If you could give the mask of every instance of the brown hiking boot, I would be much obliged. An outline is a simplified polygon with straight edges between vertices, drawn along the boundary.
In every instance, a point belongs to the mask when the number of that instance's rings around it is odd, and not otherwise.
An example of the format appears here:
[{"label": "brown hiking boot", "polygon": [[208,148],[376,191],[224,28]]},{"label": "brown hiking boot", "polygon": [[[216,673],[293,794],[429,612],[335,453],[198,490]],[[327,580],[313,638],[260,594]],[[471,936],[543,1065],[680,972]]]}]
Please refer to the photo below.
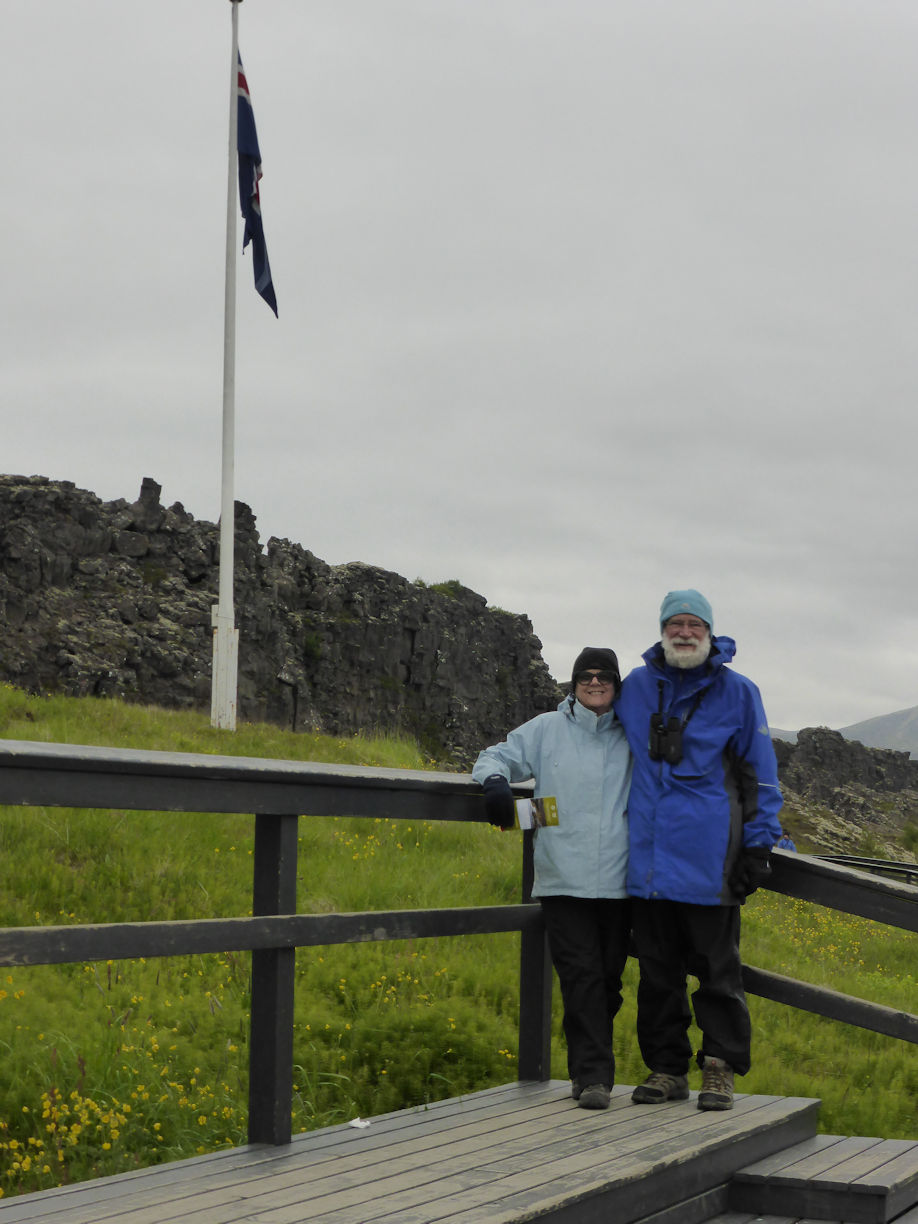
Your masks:
[{"label": "brown hiking boot", "polygon": [[689,1095],[688,1081],[686,1075],[678,1076],[656,1071],[651,1073],[643,1083],[635,1088],[631,1098],[634,1103],[660,1103],[670,1100],[686,1100]]},{"label": "brown hiking boot", "polygon": [[577,1099],[579,1107],[587,1109],[605,1110],[609,1107],[611,1096],[610,1088],[604,1084],[594,1084],[582,1088]]},{"label": "brown hiking boot", "polygon": [[698,1096],[697,1107],[702,1110],[728,1110],[733,1108],[734,1086],[734,1071],[724,1060],[705,1055],[702,1067],[702,1086]]}]

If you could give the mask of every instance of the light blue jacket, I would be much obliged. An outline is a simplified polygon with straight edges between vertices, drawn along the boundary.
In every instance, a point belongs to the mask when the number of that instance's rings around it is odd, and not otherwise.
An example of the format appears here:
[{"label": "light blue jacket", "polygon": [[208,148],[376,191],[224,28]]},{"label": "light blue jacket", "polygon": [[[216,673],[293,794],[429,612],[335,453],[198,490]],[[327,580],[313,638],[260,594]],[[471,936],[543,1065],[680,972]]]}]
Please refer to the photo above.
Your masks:
[{"label": "light blue jacket", "polygon": [[613,712],[598,716],[567,696],[555,711],[542,714],[510,732],[506,740],[481,751],[471,774],[478,783],[497,773],[514,783],[534,779],[534,797],[554,796],[558,802],[559,824],[535,830],[533,897],[563,895],[584,898],[625,898],[628,851],[627,805],[631,774],[631,758],[623,727]]}]

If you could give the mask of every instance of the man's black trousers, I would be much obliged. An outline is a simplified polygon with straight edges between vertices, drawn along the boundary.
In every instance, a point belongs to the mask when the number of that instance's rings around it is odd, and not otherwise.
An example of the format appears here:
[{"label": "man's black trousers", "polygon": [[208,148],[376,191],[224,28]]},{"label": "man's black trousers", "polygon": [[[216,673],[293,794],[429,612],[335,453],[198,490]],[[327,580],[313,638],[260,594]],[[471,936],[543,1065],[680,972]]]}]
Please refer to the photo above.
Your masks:
[{"label": "man's black trousers", "polygon": [[695,1019],[703,1037],[700,1054],[724,1059],[740,1076],[750,1069],[751,1024],[743,986],[740,953],[740,906],[702,906],[664,900],[632,899],[632,921],[640,968],[637,1033],[643,1060],[650,1070],[685,1076],[693,1053],[688,1035],[691,1016],[685,983],[688,974],[698,977],[699,985],[692,997]]}]

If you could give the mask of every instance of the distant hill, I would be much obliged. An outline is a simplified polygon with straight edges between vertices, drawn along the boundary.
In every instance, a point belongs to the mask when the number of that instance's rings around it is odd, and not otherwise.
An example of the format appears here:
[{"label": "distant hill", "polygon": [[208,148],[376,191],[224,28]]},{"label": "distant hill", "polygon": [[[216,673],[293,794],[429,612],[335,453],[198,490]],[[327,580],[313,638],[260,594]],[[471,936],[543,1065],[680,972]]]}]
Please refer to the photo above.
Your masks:
[{"label": "distant hill", "polygon": [[797,742],[797,732],[785,730],[769,726],[769,730],[772,739],[777,739],[788,742],[793,744]]},{"label": "distant hill", "polygon": [[913,759],[918,759],[918,706],[876,717],[838,729],[845,739],[859,742],[868,747],[891,749],[908,752]]},{"label": "distant hill", "polygon": [[[847,740],[860,743],[867,747],[909,752],[911,759],[918,759],[918,706],[917,706],[836,729]],[[794,744],[798,741],[798,732],[770,727],[771,738]]]}]

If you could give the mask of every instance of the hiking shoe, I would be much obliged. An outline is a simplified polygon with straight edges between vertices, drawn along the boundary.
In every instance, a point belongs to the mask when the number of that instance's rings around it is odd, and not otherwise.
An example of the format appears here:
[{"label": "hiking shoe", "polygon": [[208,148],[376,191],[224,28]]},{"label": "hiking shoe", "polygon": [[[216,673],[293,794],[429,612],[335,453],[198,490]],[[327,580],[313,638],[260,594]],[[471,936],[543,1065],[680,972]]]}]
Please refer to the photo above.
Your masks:
[{"label": "hiking shoe", "polygon": [[571,1096],[573,1100],[578,1101],[582,1093],[582,1087],[576,1079],[572,1079],[571,1084]]},{"label": "hiking shoe", "polygon": [[702,1086],[698,1096],[697,1107],[702,1110],[728,1110],[733,1108],[734,1084],[734,1073],[732,1067],[723,1060],[710,1056],[705,1056],[702,1066]]},{"label": "hiking shoe", "polygon": [[677,1076],[662,1072],[652,1072],[644,1082],[636,1087],[632,1094],[632,1102],[637,1103],[660,1103],[670,1100],[686,1100],[689,1095],[688,1081],[685,1075]]},{"label": "hiking shoe", "polygon": [[609,1107],[611,1098],[611,1091],[609,1087],[603,1084],[593,1084],[580,1089],[577,1099],[579,1107],[587,1109],[605,1110]]}]

